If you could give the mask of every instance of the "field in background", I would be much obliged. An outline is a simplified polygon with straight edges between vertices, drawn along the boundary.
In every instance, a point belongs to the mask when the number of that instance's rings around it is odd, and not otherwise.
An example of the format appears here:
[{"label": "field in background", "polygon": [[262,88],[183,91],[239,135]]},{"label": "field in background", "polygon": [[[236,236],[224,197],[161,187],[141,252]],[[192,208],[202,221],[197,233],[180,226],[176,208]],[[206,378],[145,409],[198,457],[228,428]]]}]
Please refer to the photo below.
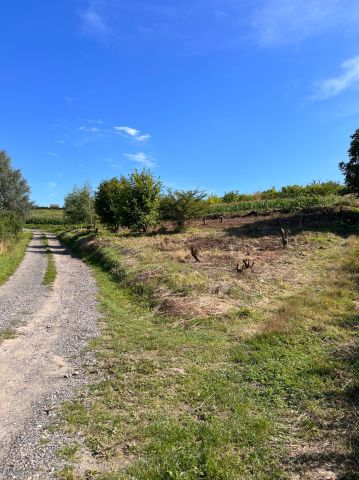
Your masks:
[{"label": "field in background", "polygon": [[[68,467],[58,475],[61,479],[135,480],[199,480],[258,480],[336,478],[354,478],[358,471],[357,438],[358,363],[357,352],[359,257],[359,221],[357,211],[335,208],[324,215],[322,211],[289,215],[274,214],[264,217],[231,218],[193,222],[185,233],[134,236],[125,231],[115,235],[102,230],[97,234],[82,230],[69,230],[60,236],[92,265],[100,288],[100,300],[104,314],[103,334],[91,345],[97,356],[97,365],[89,367],[95,383],[81,398],[64,406],[62,426],[74,440],[60,455],[68,460]],[[283,250],[279,228],[290,229],[289,246]],[[242,270],[243,260],[248,260],[252,268]]]},{"label": "field in background", "polygon": [[29,215],[26,219],[26,225],[64,225],[65,222],[64,217],[64,213],[63,209],[38,208],[36,208],[31,211]]},{"label": "field in background", "polygon": [[224,203],[209,205],[205,208],[208,214],[224,214],[243,213],[252,211],[260,213],[275,211],[293,212],[314,207],[322,207],[346,204],[349,202],[342,197],[334,195],[330,195],[326,196],[306,196],[291,198],[279,198],[264,200],[257,200],[228,203]]}]

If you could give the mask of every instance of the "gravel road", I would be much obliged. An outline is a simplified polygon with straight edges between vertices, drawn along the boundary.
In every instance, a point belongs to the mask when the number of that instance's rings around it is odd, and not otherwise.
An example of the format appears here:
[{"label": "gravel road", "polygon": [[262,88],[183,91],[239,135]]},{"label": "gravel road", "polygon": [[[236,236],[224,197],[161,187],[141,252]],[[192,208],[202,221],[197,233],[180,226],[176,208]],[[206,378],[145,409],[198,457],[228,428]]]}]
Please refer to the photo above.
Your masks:
[{"label": "gravel road", "polygon": [[0,332],[14,323],[22,322],[16,330],[17,336],[0,344],[0,480],[35,480],[33,479],[50,480],[62,465],[56,454],[57,449],[67,443],[61,432],[51,433],[46,428],[56,415],[62,401],[73,397],[86,382],[84,366],[94,362],[90,355],[84,351],[89,340],[98,333],[97,326],[99,315],[96,299],[97,287],[88,267],[81,261],[73,257],[67,248],[61,245],[53,235],[47,235],[56,262],[57,274],[52,288],[45,287],[42,283],[47,264],[47,256],[41,240],[41,232],[35,232],[24,259],[17,272],[0,289]]},{"label": "gravel road", "polygon": [[18,269],[8,282],[0,288],[0,332],[19,322],[24,321],[29,314],[38,310],[46,299],[47,293],[47,288],[42,283],[47,266],[47,257],[45,254],[45,247],[41,238],[42,234],[35,231],[33,237],[29,244],[26,255],[22,263]]}]

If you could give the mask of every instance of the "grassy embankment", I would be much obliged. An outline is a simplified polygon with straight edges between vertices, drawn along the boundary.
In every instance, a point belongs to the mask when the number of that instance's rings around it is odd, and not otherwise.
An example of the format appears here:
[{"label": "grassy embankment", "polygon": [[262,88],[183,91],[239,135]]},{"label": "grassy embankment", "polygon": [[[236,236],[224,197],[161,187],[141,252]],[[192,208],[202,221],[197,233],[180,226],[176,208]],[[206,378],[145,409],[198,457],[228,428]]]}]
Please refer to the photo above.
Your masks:
[{"label": "grassy embankment", "polygon": [[[91,478],[106,480],[210,479],[214,480],[247,479],[265,480],[285,478],[323,478],[339,472],[346,478],[354,478],[358,471],[357,403],[358,399],[358,315],[359,251],[358,228],[338,217],[319,220],[314,217],[296,227],[298,219],[257,219],[253,222],[193,227],[184,234],[132,237],[125,234],[116,237],[102,232],[100,239],[89,236],[85,231],[68,232],[62,237],[85,257],[93,267],[100,289],[100,300],[105,320],[102,335],[91,344],[98,360],[93,384],[78,401],[66,403],[63,410],[63,428],[74,435],[74,442],[60,455],[68,460],[68,466],[58,477],[64,479]],[[290,226],[293,232],[289,248],[282,250],[277,232],[279,225]],[[235,265],[244,258],[255,259],[255,268],[246,274],[237,274]],[[199,246],[201,263],[195,263],[188,251],[191,244]]]},{"label": "grassy embankment", "polygon": [[[15,241],[7,245],[2,253],[0,253],[0,285],[4,283],[16,270],[20,264],[24,257],[26,250],[28,244],[32,236],[30,232],[22,232],[19,236]],[[0,342],[6,339],[13,338],[15,334],[13,329],[8,329],[0,333]]]},{"label": "grassy embankment", "polygon": [[2,284],[14,273],[24,257],[27,246],[32,236],[30,232],[22,232],[17,239],[7,245],[2,253],[0,253],[0,285]]},{"label": "grassy embankment", "polygon": [[48,263],[46,271],[44,276],[43,283],[45,285],[49,287],[51,287],[51,286],[55,280],[56,276],[56,266],[55,262],[54,257],[49,246],[48,240],[46,236],[47,235],[43,235],[42,240],[45,247],[48,260]]}]

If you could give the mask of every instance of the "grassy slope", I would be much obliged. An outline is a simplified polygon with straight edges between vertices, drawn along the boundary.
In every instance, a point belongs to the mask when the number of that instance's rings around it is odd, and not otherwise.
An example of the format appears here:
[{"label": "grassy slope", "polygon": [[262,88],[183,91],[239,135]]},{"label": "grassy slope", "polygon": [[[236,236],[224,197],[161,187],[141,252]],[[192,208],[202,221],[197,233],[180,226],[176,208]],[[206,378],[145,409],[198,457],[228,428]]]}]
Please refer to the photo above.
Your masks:
[{"label": "grassy slope", "polygon": [[23,259],[25,254],[26,248],[31,238],[31,233],[27,232],[23,232],[14,243],[9,246],[0,256],[0,285],[6,281],[16,270],[19,265]]},{"label": "grassy slope", "polygon": [[[100,299],[106,320],[103,333],[92,345],[98,356],[98,374],[101,379],[79,401],[66,404],[64,408],[65,428],[74,434],[81,429],[87,453],[94,458],[87,477],[104,480],[213,479],[273,479],[288,478],[291,472],[299,472],[302,478],[316,478],[316,462],[336,470],[340,467],[348,479],[358,468],[355,452],[357,439],[354,418],[358,387],[355,379],[358,372],[357,354],[357,303],[359,268],[359,243],[356,236],[344,242],[341,237],[328,234],[329,249],[316,250],[310,261],[321,270],[324,282],[315,277],[299,290],[287,291],[275,308],[268,305],[253,313],[249,309],[222,320],[211,317],[191,322],[173,323],[170,318],[157,316],[148,308],[136,301],[128,290],[121,288],[96,262],[96,257],[89,258],[100,286]],[[81,464],[85,448],[73,445],[70,458],[75,465],[60,474],[60,478],[86,478],[78,473],[74,457]],[[324,239],[313,234],[307,238],[317,247]]]}]

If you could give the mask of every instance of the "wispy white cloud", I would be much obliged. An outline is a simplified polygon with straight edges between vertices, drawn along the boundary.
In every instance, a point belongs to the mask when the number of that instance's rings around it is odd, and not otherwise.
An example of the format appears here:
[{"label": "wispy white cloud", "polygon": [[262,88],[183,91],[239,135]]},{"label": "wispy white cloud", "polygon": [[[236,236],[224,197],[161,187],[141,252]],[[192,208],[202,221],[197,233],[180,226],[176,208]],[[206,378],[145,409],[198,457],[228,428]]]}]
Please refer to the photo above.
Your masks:
[{"label": "wispy white cloud", "polygon": [[142,165],[148,168],[156,166],[156,165],[152,156],[143,152],[137,152],[139,153],[131,154],[123,154],[125,157]]},{"label": "wispy white cloud", "polygon": [[59,158],[59,155],[57,153],[53,152],[47,152],[47,156],[48,155],[55,158]]},{"label": "wispy white cloud", "polygon": [[296,43],[312,37],[340,27],[345,25],[348,28],[359,20],[359,2],[356,0],[266,0],[260,8],[255,9],[252,20],[252,27],[255,35],[260,44],[267,46],[274,46],[287,43]]},{"label": "wispy white cloud", "polygon": [[115,126],[114,128],[115,132],[126,136],[131,138],[132,139],[139,142],[143,142],[148,141],[151,137],[152,136],[148,133],[144,134],[139,130],[131,127],[125,126]]},{"label": "wispy white cloud", "polygon": [[112,31],[110,27],[104,17],[96,9],[94,3],[91,3],[87,9],[80,12],[80,16],[82,23],[82,29],[85,34],[98,37],[103,39],[108,37],[111,35]]},{"label": "wispy white cloud", "polygon": [[359,55],[347,60],[341,64],[341,66],[343,73],[339,76],[326,79],[316,82],[315,87],[315,92],[310,98],[313,100],[324,100],[331,97],[335,96],[347,90],[355,84],[359,82]]},{"label": "wispy white cloud", "polygon": [[133,137],[137,137],[135,136],[139,135],[140,131],[134,128],[133,128],[126,126],[116,126],[114,127],[115,131],[126,134],[127,135]]},{"label": "wispy white cloud", "polygon": [[97,127],[81,126],[79,128],[80,131],[88,133],[101,133],[101,129]]},{"label": "wispy white cloud", "polygon": [[57,185],[55,182],[51,181],[47,182],[48,189],[49,188],[51,189],[56,187]]},{"label": "wispy white cloud", "polygon": [[356,31],[359,19],[359,0],[184,0],[177,2],[151,0],[147,2],[121,2],[117,0],[88,0],[87,7],[80,11],[82,29],[86,34],[127,46],[128,41],[135,47],[152,41],[165,43],[188,54],[200,54],[220,49],[232,49],[250,41],[268,47],[298,43],[302,41],[331,31],[341,36],[349,31]]},{"label": "wispy white cloud", "polygon": [[141,134],[134,138],[138,141],[143,142],[148,140],[152,137],[151,136],[150,134]]}]

